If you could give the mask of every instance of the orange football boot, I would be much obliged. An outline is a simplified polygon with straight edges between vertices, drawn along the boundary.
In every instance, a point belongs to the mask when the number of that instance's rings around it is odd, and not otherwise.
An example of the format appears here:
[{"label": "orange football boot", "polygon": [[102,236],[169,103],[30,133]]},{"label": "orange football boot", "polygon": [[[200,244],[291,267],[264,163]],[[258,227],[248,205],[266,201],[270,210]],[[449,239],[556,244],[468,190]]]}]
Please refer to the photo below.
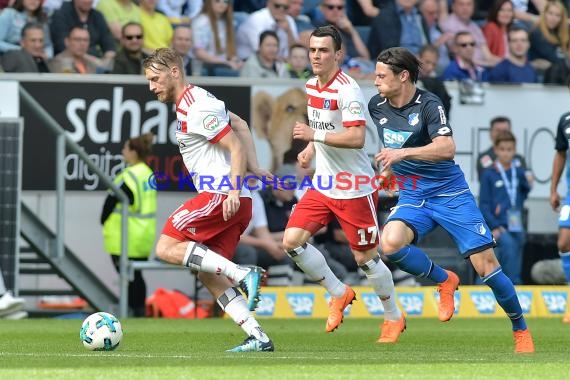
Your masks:
[{"label": "orange football boot", "polygon": [[439,304],[438,306],[439,316],[438,315],[440,321],[445,322],[449,321],[452,317],[454,312],[454,292],[458,289],[460,281],[457,275],[453,271],[445,270],[448,274],[448,279],[438,285],[438,291],[440,295]]},{"label": "orange football boot", "polygon": [[353,289],[347,285],[345,292],[342,297],[337,298],[332,296],[329,302],[329,315],[327,319],[326,326],[326,332],[331,332],[338,328],[343,321],[343,313],[344,309],[356,299],[355,293]]}]

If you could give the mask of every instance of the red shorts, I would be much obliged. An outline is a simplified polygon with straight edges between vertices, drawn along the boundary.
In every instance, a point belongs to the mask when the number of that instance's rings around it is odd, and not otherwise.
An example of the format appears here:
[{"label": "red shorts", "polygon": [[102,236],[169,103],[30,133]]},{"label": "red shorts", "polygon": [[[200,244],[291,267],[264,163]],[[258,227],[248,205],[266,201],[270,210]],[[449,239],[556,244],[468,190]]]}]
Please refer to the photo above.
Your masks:
[{"label": "red shorts", "polygon": [[166,235],[181,241],[192,241],[202,243],[213,251],[229,259],[233,258],[235,250],[241,235],[248,225],[252,215],[252,199],[247,197],[240,197],[240,207],[237,213],[227,221],[223,221],[223,209],[222,204],[228,195],[207,192],[203,192],[188,200],[171,214],[163,227],[162,234]]},{"label": "red shorts", "polygon": [[292,227],[301,228],[315,234],[319,229],[328,224],[336,215],[337,219],[349,242],[351,249],[358,251],[365,251],[377,247],[379,243],[379,228],[377,220],[376,207],[378,196],[377,192],[359,198],[347,199],[332,199],[313,189],[309,189],[295,206],[287,224],[287,228]]}]

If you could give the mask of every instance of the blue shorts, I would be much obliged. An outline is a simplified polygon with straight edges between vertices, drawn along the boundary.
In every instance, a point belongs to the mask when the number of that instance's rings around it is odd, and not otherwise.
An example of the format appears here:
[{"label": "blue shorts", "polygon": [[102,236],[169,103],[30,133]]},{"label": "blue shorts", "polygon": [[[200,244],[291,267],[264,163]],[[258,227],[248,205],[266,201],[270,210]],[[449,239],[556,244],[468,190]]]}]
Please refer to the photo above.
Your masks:
[{"label": "blue shorts", "polygon": [[400,199],[398,203],[389,216],[387,221],[399,220],[405,223],[414,233],[414,245],[438,225],[445,229],[455,241],[462,256],[467,257],[472,254],[494,247],[495,243],[490,230],[477,206],[474,198],[469,190],[457,195],[434,197],[423,200]]},{"label": "blue shorts", "polygon": [[559,216],[559,228],[570,228],[570,192],[565,199],[560,209]]}]

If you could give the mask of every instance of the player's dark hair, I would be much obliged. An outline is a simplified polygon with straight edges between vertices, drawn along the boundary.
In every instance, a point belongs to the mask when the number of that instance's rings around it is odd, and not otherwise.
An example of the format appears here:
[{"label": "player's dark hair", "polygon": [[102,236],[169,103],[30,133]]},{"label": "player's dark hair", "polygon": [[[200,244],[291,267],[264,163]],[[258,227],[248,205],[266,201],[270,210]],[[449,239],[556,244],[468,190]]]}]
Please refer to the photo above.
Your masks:
[{"label": "player's dark hair", "polygon": [[419,75],[419,71],[421,67],[421,63],[417,57],[404,47],[394,47],[385,50],[380,53],[377,58],[377,62],[383,63],[389,66],[394,74],[399,74],[405,70],[409,72],[411,83],[416,83]]},{"label": "player's dark hair", "polygon": [[490,122],[490,129],[492,130],[497,123],[508,123],[510,129],[511,123],[511,119],[505,116],[495,116]]},{"label": "player's dark hair", "polygon": [[333,41],[333,45],[335,52],[341,50],[342,46],[342,38],[339,32],[334,26],[330,25],[325,25],[315,28],[309,37],[325,37],[330,36]]},{"label": "player's dark hair", "polygon": [[135,150],[140,160],[145,161],[152,151],[152,147],[154,136],[152,133],[146,133],[138,137],[132,138],[128,140],[128,146],[131,150]]},{"label": "player's dark hair", "polygon": [[143,69],[147,69],[152,67],[154,70],[163,71],[169,70],[173,66],[177,66],[182,74],[184,73],[183,64],[182,58],[178,52],[171,48],[160,48],[155,50],[152,54],[143,61]]},{"label": "player's dark hair", "polygon": [[512,132],[508,131],[502,131],[496,138],[493,145],[496,147],[502,142],[512,142],[516,145],[516,138]]}]

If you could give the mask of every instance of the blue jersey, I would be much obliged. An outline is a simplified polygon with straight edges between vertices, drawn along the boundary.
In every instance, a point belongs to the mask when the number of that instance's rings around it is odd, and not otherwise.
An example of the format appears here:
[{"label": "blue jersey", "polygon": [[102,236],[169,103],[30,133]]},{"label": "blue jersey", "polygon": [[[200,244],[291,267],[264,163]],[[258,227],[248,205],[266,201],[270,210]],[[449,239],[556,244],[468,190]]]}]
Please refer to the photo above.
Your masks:
[{"label": "blue jersey", "polygon": [[[419,147],[427,145],[437,136],[452,136],[452,131],[447,122],[443,105],[438,97],[431,93],[417,88],[415,95],[410,102],[401,108],[394,108],[387,100],[376,94],[369,102],[369,112],[378,130],[379,135],[384,147],[397,149],[411,147]],[[400,198],[426,199],[435,196],[449,196],[469,190],[463,172],[453,160],[443,160],[438,162],[415,160],[404,160],[392,166],[394,174],[405,177],[404,188],[400,188]],[[412,186],[412,179],[418,178],[416,187]]]},{"label": "blue jersey", "polygon": [[[570,134],[570,112],[561,115],[557,129],[555,148],[558,151],[562,151],[566,152],[569,148]],[[570,184],[570,155],[566,155],[566,179],[568,184]],[[569,194],[570,196],[570,189]]]}]

